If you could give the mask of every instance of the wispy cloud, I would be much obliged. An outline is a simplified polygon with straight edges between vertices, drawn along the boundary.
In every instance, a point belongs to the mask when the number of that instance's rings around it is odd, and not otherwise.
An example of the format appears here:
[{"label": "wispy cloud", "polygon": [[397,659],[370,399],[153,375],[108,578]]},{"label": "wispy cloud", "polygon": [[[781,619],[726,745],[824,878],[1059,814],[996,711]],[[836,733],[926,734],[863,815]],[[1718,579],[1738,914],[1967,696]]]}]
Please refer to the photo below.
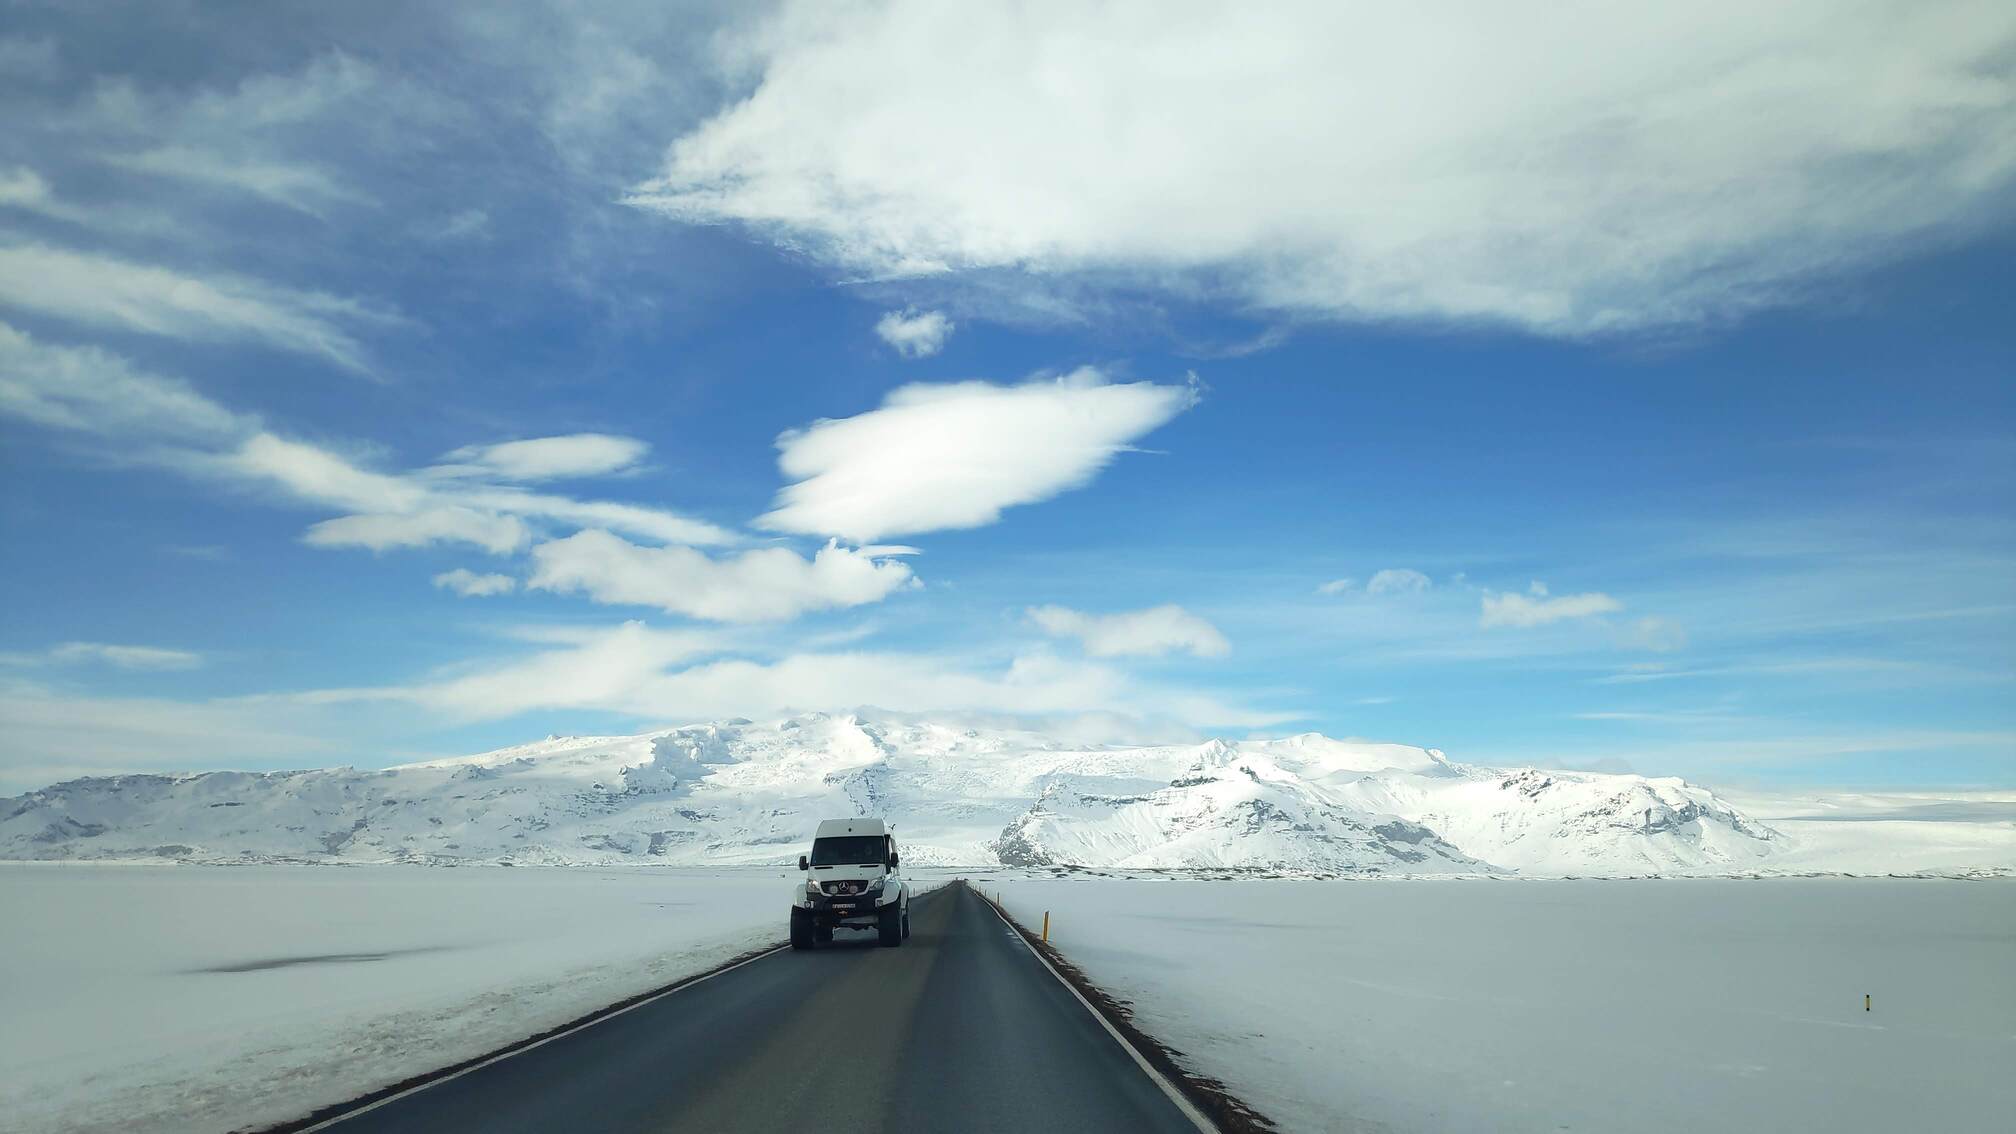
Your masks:
[{"label": "wispy cloud", "polygon": [[319,55],[294,71],[249,74],[230,86],[142,87],[119,78],[99,83],[89,97],[57,117],[69,133],[106,149],[106,164],[151,177],[191,182],[207,188],[259,198],[318,218],[334,205],[371,205],[371,195],[342,181],[321,161],[331,134],[354,123],[387,120],[423,101],[418,95],[354,56],[335,52]]},{"label": "wispy cloud", "polygon": [[[1433,588],[1432,578],[1422,572],[1408,568],[1387,568],[1376,571],[1364,584],[1363,593],[1370,597],[1421,593]],[[1318,594],[1332,596],[1351,593],[1358,589],[1357,580],[1351,577],[1342,577],[1325,582],[1315,589]]]},{"label": "wispy cloud", "polygon": [[907,564],[830,543],[809,559],[787,548],[761,548],[719,558],[685,547],[642,548],[601,530],[590,530],[533,547],[529,588],[584,594],[599,603],[647,606],[693,617],[724,622],[779,621],[812,611],[872,604],[916,582]]},{"label": "wispy cloud", "polygon": [[877,335],[904,357],[918,359],[933,356],[941,351],[953,332],[955,324],[940,311],[919,311],[913,308],[887,312],[877,323],[875,328]]},{"label": "wispy cloud", "polygon": [[2007,672],[1975,671],[1947,664],[1911,659],[1843,655],[1768,661],[1744,661],[1723,665],[1671,668],[1661,665],[1635,667],[1590,679],[1593,684],[1628,685],[1727,677],[1869,677],[1895,681],[1906,678],[1921,680],[1952,681],[2012,680],[2016,678]]},{"label": "wispy cloud", "polygon": [[1632,620],[1624,630],[1624,641],[1630,647],[1658,653],[1666,653],[1684,649],[1688,641],[1688,636],[1684,627],[1670,618],[1648,616]]},{"label": "wispy cloud", "polygon": [[113,164],[139,172],[173,177],[252,194],[319,218],[330,204],[371,204],[370,197],[335,180],[329,173],[315,166],[239,157],[187,147],[161,146],[110,158]]},{"label": "wispy cloud", "polygon": [[1428,576],[1416,570],[1404,568],[1381,569],[1368,580],[1365,590],[1368,595],[1376,596],[1385,594],[1416,593],[1427,590],[1433,585]]},{"label": "wispy cloud", "polygon": [[1535,581],[1526,594],[1488,592],[1482,596],[1479,626],[1486,629],[1502,627],[1530,628],[1570,619],[1579,619],[1623,610],[1623,604],[1606,594],[1595,592],[1551,597],[1545,584]]},{"label": "wispy cloud", "polygon": [[1055,605],[1028,608],[1029,619],[1050,636],[1075,638],[1082,642],[1087,653],[1095,657],[1136,656],[1159,656],[1180,651],[1203,657],[1220,657],[1230,652],[1230,643],[1213,624],[1177,605],[1170,604],[1140,610],[1105,614],[1090,614]]},{"label": "wispy cloud", "polygon": [[395,325],[402,320],[391,311],[325,293],[296,291],[244,278],[194,275],[102,255],[76,252],[35,244],[0,245],[0,305],[103,329],[199,340],[254,340],[286,350],[320,356],[347,370],[369,371],[364,349],[345,324]]},{"label": "wispy cloud", "polygon": [[322,722],[306,722],[299,707],[224,701],[185,701],[162,698],[81,696],[23,683],[0,684],[0,788],[26,789],[86,775],[107,775],[140,771],[203,771],[226,767],[265,768],[313,760],[327,760],[345,751],[344,744],[322,730]]},{"label": "wispy cloud", "polygon": [[209,445],[224,444],[257,430],[257,418],[225,409],[183,382],[137,369],[121,357],[96,347],[55,345],[43,342],[0,322],[0,413],[50,428],[132,440]]},{"label": "wispy cloud", "polygon": [[479,574],[464,568],[457,568],[450,571],[435,575],[432,581],[436,587],[450,590],[464,597],[485,597],[510,593],[516,589],[517,581],[511,576],[495,573]]},{"label": "wispy cloud", "polygon": [[39,653],[11,653],[0,656],[0,661],[19,666],[98,664],[126,670],[172,671],[198,668],[204,663],[202,655],[191,651],[151,646],[80,641],[66,642]]},{"label": "wispy cloud", "polygon": [[1019,656],[1005,666],[977,666],[964,659],[937,654],[853,651],[792,654],[767,660],[738,657],[702,660],[730,648],[730,640],[715,630],[660,630],[632,621],[618,627],[575,635],[550,649],[474,671],[406,685],[318,691],[261,698],[263,703],[309,705],[400,702],[470,720],[502,719],[532,710],[601,709],[647,719],[688,721],[812,710],[841,710],[867,706],[917,713],[1124,714],[1137,719],[1213,727],[1266,727],[1295,715],[1257,710],[1186,688],[1142,683],[1104,665],[1037,654]]},{"label": "wispy cloud", "polygon": [[476,459],[445,476],[441,467],[382,473],[331,447],[279,435],[256,416],[231,411],[180,381],[137,369],[121,357],[98,348],[50,345],[0,323],[0,413],[92,439],[102,457],[166,467],[195,478],[263,490],[287,500],[345,513],[312,525],[303,539],[312,546],[387,549],[463,542],[497,555],[520,550],[548,527],[611,529],[649,540],[707,545],[738,542],[727,529],[661,508],[537,492],[495,478],[572,475],[591,468],[617,472],[643,450],[641,442],[593,435],[528,440],[475,449]]}]

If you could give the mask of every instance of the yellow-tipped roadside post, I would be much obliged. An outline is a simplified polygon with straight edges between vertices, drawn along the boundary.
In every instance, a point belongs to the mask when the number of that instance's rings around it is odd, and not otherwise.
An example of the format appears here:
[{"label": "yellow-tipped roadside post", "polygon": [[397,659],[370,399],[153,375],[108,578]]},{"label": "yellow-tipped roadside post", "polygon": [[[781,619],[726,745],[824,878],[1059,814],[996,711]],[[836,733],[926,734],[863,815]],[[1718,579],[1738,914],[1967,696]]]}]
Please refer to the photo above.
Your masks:
[{"label": "yellow-tipped roadside post", "polygon": [[1050,916],[1048,911],[1045,911],[1043,919],[1042,938],[1043,942],[1047,944],[1049,931],[1049,926]]}]

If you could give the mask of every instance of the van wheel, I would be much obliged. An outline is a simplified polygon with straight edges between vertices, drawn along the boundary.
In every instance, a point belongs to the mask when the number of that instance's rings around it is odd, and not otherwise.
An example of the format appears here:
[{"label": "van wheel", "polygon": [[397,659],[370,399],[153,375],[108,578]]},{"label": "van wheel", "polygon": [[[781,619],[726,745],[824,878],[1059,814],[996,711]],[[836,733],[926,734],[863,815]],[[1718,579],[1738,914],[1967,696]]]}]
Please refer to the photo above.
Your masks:
[{"label": "van wheel", "polygon": [[902,937],[907,940],[910,936],[911,932],[910,925],[910,920],[906,911],[902,916]]},{"label": "van wheel", "polygon": [[790,945],[795,950],[806,950],[814,947],[814,929],[809,911],[799,907],[793,907],[790,916]]},{"label": "van wheel", "polygon": [[878,922],[879,945],[886,947],[895,947],[900,945],[904,937],[903,926],[903,917],[896,903],[891,903],[880,912]]}]

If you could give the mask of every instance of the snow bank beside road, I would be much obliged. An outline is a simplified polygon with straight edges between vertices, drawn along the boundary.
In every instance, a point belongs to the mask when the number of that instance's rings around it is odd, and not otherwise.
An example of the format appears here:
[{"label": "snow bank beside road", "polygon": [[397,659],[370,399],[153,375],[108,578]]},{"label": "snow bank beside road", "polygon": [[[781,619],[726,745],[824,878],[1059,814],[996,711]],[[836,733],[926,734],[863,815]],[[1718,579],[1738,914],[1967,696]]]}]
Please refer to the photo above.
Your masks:
[{"label": "snow bank beside road", "polygon": [[1051,943],[1113,997],[1132,1002],[1137,1023],[1287,1130],[1357,1128],[1408,1131],[1608,1131],[1989,1129],[2015,1110],[2016,987],[2008,968],[2016,933],[2016,882],[2006,880],[1372,881],[1033,879],[1005,874],[974,879],[1032,929],[1051,911]]},{"label": "snow bank beside road", "polygon": [[791,870],[290,867],[194,868],[0,865],[0,971],[5,973],[6,1026],[0,1029],[0,1111],[9,1129],[64,1131],[126,1129],[211,1131],[275,1123],[486,1052],[783,938]]}]

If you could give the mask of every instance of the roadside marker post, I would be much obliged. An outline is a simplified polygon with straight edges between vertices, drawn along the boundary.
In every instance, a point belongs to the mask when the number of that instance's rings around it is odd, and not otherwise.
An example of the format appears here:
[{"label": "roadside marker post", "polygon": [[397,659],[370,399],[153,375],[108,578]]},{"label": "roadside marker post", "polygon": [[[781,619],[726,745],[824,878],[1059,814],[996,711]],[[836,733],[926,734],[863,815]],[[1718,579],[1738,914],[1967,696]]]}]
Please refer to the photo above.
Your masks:
[{"label": "roadside marker post", "polygon": [[1872,994],[1865,993],[1865,1012],[1871,1011],[1871,1004]]},{"label": "roadside marker post", "polygon": [[1043,920],[1042,937],[1043,942],[1047,944],[1048,941],[1050,916],[1048,911],[1045,911]]}]

